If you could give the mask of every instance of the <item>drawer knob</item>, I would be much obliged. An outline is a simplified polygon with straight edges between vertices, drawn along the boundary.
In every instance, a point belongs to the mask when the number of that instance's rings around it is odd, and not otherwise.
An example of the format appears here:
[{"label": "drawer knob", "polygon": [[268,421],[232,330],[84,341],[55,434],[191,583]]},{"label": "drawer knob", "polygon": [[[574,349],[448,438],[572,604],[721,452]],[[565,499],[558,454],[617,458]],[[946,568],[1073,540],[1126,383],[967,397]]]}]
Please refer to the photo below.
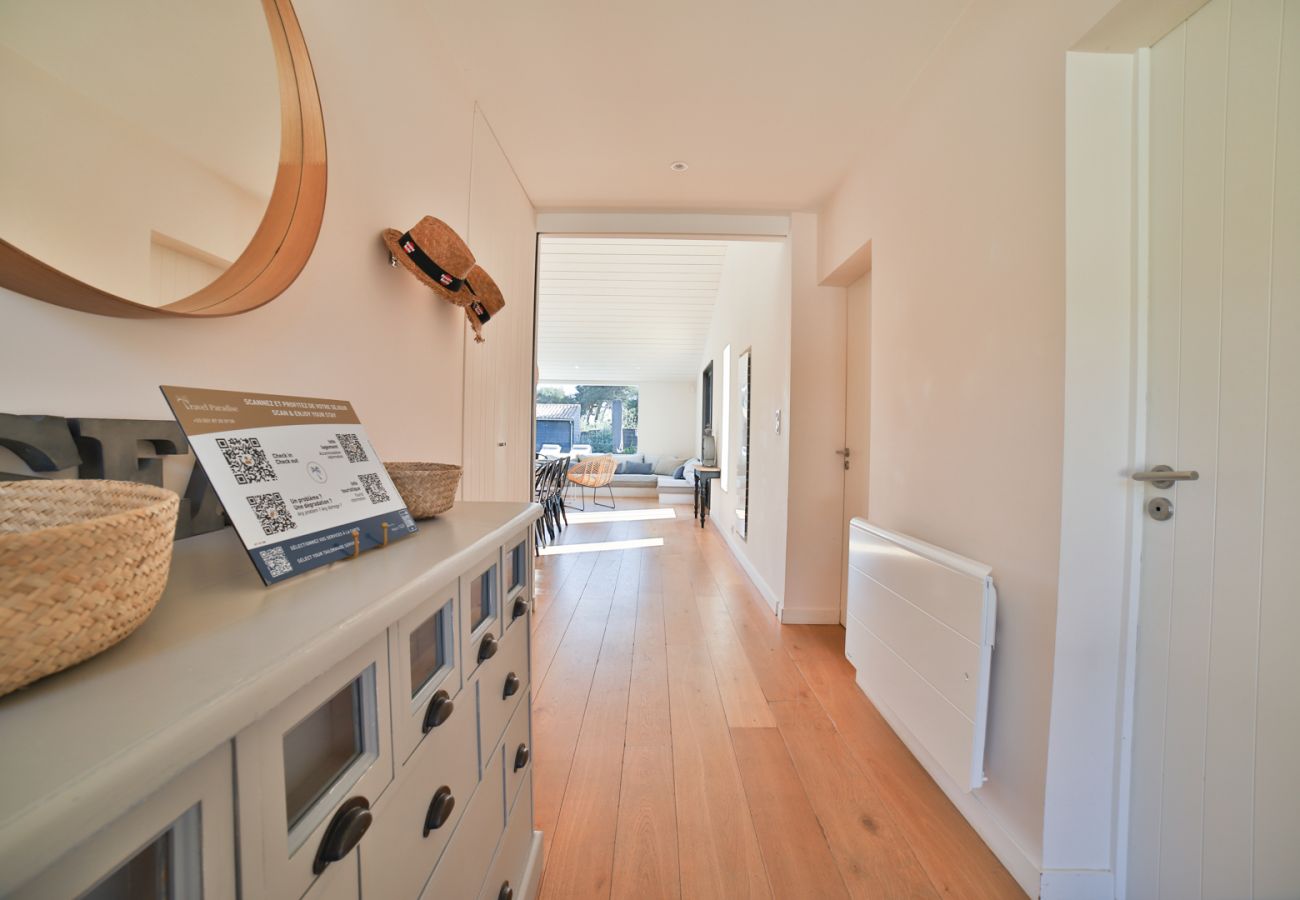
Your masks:
[{"label": "drawer knob", "polygon": [[449,786],[443,785],[435,792],[426,815],[423,832],[423,836],[427,837],[431,831],[439,828],[447,822],[455,805],[455,800]]},{"label": "drawer knob", "polygon": [[433,728],[442,724],[450,717],[454,710],[454,704],[445,690],[438,690],[431,699],[423,722],[422,733],[427,733]]},{"label": "drawer knob", "polygon": [[512,610],[512,620],[516,620],[524,616],[527,611],[528,603],[523,597],[515,599]]},{"label": "drawer knob", "polygon": [[487,634],[480,644],[477,656],[478,662],[482,663],[496,655],[498,648],[498,642],[496,637],[491,634]]},{"label": "drawer knob", "polygon": [[513,890],[508,881],[503,883],[498,895],[498,900],[513,900]]},{"label": "drawer knob", "polygon": [[514,762],[514,771],[519,771],[527,765],[530,759],[530,751],[526,744],[521,743],[517,749]]},{"label": "drawer knob", "polygon": [[365,797],[358,796],[349,799],[342,804],[329,824],[317,852],[313,865],[313,873],[319,875],[329,864],[342,860],[360,841],[374,820]]},{"label": "drawer knob", "polygon": [[503,692],[503,699],[509,698],[517,693],[521,686],[521,682],[516,673],[512,672],[508,674],[505,680]]}]

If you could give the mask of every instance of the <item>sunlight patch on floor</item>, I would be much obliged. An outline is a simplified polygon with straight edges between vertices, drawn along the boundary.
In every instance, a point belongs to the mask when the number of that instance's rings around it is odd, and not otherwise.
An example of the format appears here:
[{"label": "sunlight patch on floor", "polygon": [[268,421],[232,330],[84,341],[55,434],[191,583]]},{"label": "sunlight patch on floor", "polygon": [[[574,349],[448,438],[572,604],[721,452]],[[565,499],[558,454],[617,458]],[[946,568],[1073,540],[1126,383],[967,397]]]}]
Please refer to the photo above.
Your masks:
[{"label": "sunlight patch on floor", "polygon": [[597,552],[646,548],[664,546],[664,538],[643,538],[624,540],[558,545],[554,545],[541,548],[537,552],[539,556],[550,556],[554,555]]},{"label": "sunlight patch on floor", "polygon": [[569,524],[582,524],[635,521],[671,519],[676,518],[676,511],[670,507],[602,511],[568,511],[567,520]]}]

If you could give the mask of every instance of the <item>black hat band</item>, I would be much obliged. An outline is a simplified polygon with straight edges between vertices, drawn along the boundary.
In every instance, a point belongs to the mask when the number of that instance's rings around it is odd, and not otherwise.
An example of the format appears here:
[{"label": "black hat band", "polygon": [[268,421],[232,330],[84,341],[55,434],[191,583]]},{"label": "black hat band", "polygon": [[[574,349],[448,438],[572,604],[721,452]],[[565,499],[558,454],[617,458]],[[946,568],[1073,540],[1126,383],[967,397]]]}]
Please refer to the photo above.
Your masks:
[{"label": "black hat band", "polygon": [[412,238],[408,231],[400,237],[398,243],[411,261],[424,273],[450,293],[457,293],[465,283],[463,279],[455,278],[440,267],[429,257],[424,253]]}]

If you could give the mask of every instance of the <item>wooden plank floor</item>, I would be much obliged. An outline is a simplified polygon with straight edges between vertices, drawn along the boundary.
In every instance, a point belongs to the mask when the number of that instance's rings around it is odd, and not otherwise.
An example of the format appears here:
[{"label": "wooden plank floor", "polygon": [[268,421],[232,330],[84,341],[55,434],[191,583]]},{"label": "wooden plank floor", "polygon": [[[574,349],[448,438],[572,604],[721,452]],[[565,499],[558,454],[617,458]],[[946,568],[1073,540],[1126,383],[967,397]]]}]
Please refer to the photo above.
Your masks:
[{"label": "wooden plank floor", "polygon": [[[673,519],[572,522],[556,544],[586,544],[642,538],[663,538],[662,546],[553,555],[538,558],[533,626],[534,777],[536,826],[546,834],[542,897],[557,900],[616,898],[1023,898],[1023,892],[855,686],[839,626],[781,626],[712,526],[702,531],[683,507]],[[637,506],[620,500],[620,512]]]}]

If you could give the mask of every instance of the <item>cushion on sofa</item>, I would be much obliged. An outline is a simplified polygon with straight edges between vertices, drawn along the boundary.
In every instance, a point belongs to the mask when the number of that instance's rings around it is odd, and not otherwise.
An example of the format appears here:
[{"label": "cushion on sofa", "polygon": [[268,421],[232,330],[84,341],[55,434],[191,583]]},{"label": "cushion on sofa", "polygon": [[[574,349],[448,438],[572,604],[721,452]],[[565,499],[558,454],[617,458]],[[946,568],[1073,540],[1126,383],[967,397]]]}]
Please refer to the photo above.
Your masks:
[{"label": "cushion on sofa", "polygon": [[655,475],[668,475],[672,474],[685,463],[685,459],[668,455],[661,455],[654,461],[653,471]]},{"label": "cushion on sofa", "polygon": [[633,475],[645,475],[654,474],[652,463],[644,462],[629,462],[621,464],[620,470],[620,474]]},{"label": "cushion on sofa", "polygon": [[613,486],[618,487],[655,487],[657,477],[652,474],[616,474],[612,479]]},{"label": "cushion on sofa", "polygon": [[683,462],[683,465],[679,466],[674,472],[671,477],[678,480],[685,480],[685,465]]}]

